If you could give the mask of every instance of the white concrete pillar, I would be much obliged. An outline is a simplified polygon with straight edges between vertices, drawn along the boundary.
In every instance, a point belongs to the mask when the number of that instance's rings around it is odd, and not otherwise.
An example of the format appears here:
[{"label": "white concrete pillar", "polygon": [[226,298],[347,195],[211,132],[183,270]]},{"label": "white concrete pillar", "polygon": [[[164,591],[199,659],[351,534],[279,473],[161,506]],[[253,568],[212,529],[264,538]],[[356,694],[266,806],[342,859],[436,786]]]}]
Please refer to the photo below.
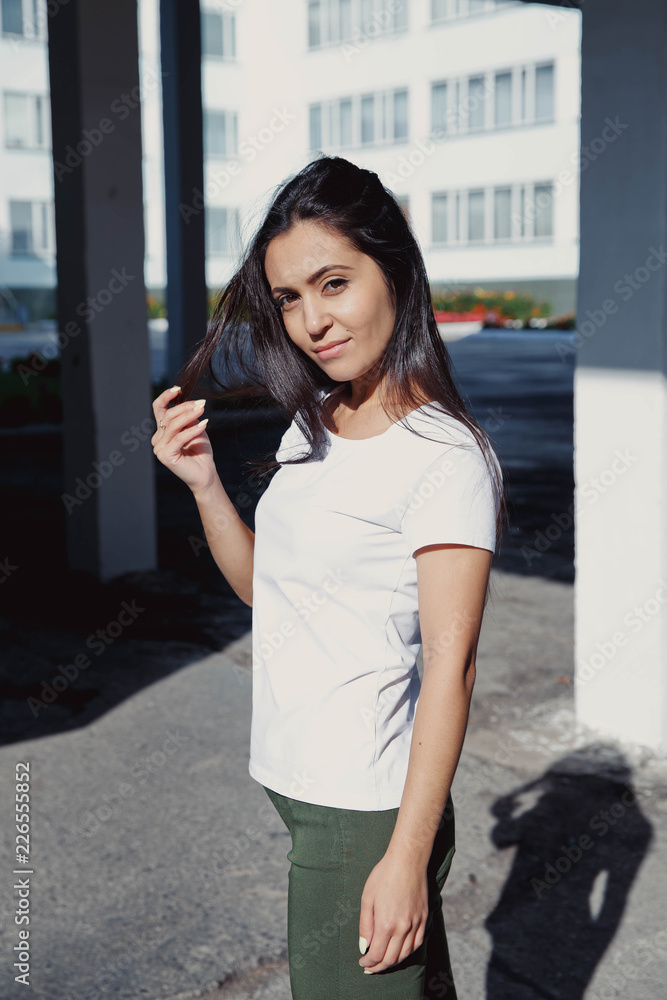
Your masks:
[{"label": "white concrete pillar", "polygon": [[582,7],[581,254],[577,312],[579,336],[575,375],[575,661],[575,702],[578,720],[611,737],[642,744],[664,754],[667,740],[667,356],[667,7],[661,0],[586,0]]},{"label": "white concrete pillar", "polygon": [[[150,439],[155,427],[152,420],[148,331],[145,295],[141,120],[136,0],[109,3],[71,0],[48,18],[57,255],[58,309],[64,413],[64,464],[62,489],[69,565],[104,582],[125,572],[155,567],[157,556],[154,462]],[[155,87],[154,76],[141,85]]]}]

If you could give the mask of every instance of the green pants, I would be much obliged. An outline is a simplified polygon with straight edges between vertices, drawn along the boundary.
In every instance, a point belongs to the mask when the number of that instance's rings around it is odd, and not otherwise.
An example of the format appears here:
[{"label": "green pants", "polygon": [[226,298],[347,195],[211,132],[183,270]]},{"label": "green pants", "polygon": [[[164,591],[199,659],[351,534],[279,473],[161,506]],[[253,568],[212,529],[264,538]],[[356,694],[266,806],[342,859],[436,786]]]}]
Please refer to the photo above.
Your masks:
[{"label": "green pants", "polygon": [[455,850],[455,820],[451,795],[447,801],[428,865],[429,912],[423,944],[400,963],[373,975],[364,974],[358,945],[361,895],[370,872],[385,854],[400,810],[364,811],[316,805],[290,798],[263,786],[291,834],[292,846],[287,855],[290,864],[288,892],[288,952],[292,1000],[362,1000],[368,996],[390,1000],[456,1000],[442,910],[441,894]]}]

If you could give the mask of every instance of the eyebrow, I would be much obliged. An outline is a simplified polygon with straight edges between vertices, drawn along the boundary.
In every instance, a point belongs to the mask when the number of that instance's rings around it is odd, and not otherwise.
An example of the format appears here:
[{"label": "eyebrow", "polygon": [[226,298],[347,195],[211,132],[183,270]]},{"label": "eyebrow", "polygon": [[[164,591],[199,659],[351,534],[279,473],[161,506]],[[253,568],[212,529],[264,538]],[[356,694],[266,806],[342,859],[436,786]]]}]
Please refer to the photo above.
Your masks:
[{"label": "eyebrow", "polygon": [[[353,270],[354,268],[348,265],[334,264],[330,264],[322,267],[315,272],[308,278],[306,280],[307,284],[312,285],[322,276],[328,271],[333,270]],[[271,290],[273,296],[279,294],[290,293],[294,291],[292,288],[286,287],[276,287]]]}]

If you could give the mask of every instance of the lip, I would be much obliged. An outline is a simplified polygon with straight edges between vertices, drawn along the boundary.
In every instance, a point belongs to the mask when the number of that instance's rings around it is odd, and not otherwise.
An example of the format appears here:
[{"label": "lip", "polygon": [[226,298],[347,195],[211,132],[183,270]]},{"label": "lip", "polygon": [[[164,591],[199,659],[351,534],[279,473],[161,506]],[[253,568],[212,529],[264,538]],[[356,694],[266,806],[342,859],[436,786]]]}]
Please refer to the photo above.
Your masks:
[{"label": "lip", "polygon": [[314,349],[318,356],[324,359],[336,357],[342,352],[343,346],[352,338],[348,338],[345,340],[340,340],[332,342],[325,346],[321,346]]}]

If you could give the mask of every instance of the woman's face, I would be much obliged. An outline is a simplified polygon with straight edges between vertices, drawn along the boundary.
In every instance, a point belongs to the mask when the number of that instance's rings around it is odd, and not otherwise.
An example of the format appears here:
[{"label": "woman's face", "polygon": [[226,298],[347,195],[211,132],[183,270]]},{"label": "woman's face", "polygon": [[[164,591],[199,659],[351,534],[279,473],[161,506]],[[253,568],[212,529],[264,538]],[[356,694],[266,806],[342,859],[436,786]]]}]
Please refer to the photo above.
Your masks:
[{"label": "woman's face", "polygon": [[[290,339],[334,380],[341,382],[358,378],[368,372],[381,358],[393,333],[395,309],[381,270],[374,260],[352,246],[340,235],[316,221],[299,221],[269,243],[265,257],[265,271],[274,301],[279,304],[285,327]],[[346,343],[335,351],[318,352],[341,340]]]}]

